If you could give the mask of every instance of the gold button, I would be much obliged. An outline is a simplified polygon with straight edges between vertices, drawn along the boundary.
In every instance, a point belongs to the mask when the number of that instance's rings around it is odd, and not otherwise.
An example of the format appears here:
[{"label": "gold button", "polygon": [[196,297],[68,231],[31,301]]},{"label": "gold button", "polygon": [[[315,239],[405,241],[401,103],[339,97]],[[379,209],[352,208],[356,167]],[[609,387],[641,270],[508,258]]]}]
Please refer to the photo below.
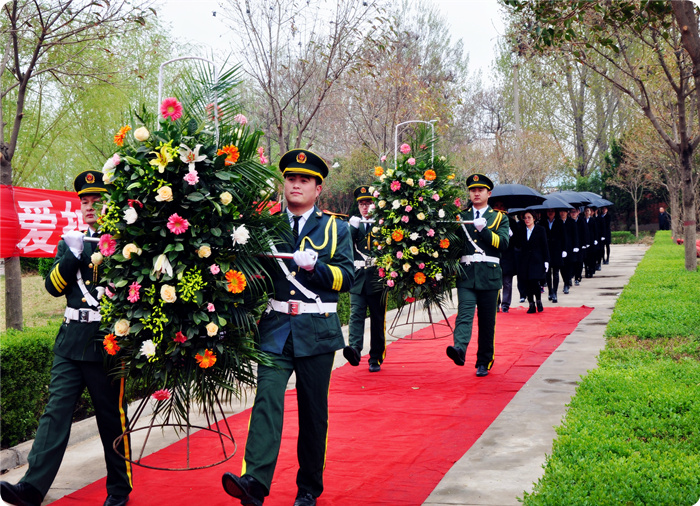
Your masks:
[{"label": "gold button", "polygon": [[91,282],[88,280],[86,280],[85,283],[86,285],[90,285]]},{"label": "gold button", "polygon": [[296,276],[296,271],[292,271],[294,272],[291,272],[292,276]]},{"label": "gold button", "polygon": [[84,298],[80,299],[83,301],[81,302],[86,302],[86,299]]},{"label": "gold button", "polygon": [[291,296],[295,295],[296,291],[295,293],[295,290],[290,290],[290,294]]},{"label": "gold button", "polygon": [[89,268],[93,268],[93,264],[91,262],[89,265]]},{"label": "gold button", "polygon": [[328,317],[329,317],[329,313],[325,313],[325,316]]}]

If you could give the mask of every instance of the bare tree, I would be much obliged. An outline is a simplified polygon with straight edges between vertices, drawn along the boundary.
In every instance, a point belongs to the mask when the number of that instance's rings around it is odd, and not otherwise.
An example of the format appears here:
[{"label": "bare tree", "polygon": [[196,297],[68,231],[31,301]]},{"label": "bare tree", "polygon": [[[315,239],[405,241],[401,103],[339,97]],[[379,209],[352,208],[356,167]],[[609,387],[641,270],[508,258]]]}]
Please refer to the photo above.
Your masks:
[{"label": "bare tree", "polygon": [[[13,0],[2,6],[4,50],[0,72],[2,87],[0,94],[1,101],[14,100],[14,117],[8,121],[2,116],[4,108],[0,108],[0,122],[2,129],[0,136],[0,184],[9,186],[13,185],[13,169],[12,162],[22,130],[22,122],[28,93],[32,93],[32,85],[37,78],[51,77],[54,86],[61,86],[81,77],[107,81],[105,70],[93,65],[93,61],[82,57],[87,51],[114,34],[123,35],[145,23],[147,2],[134,5],[126,0],[111,3],[65,0],[56,0],[49,3],[27,0]],[[22,329],[21,278],[19,257],[5,259],[6,328]]]}]

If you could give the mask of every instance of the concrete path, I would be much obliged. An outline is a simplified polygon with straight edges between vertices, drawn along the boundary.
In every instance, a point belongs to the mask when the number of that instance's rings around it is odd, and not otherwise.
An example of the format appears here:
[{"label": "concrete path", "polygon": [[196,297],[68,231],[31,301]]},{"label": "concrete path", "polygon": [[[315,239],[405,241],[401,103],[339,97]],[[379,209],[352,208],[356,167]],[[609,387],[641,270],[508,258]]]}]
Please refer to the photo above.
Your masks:
[{"label": "concrete path", "polygon": [[[555,426],[560,424],[581,377],[596,366],[596,357],[605,344],[604,332],[617,298],[646,251],[647,247],[638,245],[613,245],[610,263],[590,279],[585,279],[567,295],[559,294],[559,305],[568,307],[591,306],[594,310],[544,363],[479,439],[451,469],[427,499],[424,505],[517,505],[524,491],[531,491],[534,483],[540,478],[546,455],[551,452]],[[58,475],[43,504],[48,504],[105,476],[106,472],[102,450],[93,418],[74,424],[70,443]],[[31,441],[2,452],[0,459],[4,473],[0,478],[15,484],[26,472],[26,456],[31,446]],[[175,442],[180,437],[173,431],[168,430],[150,437],[146,455]],[[247,398],[228,406],[225,415],[229,416],[251,407],[253,395],[249,394]],[[132,448],[140,449],[143,431],[138,431],[132,439]],[[395,337],[387,336],[389,342],[411,331],[405,324]],[[346,363],[341,353],[336,353],[335,368]],[[387,314],[387,326],[391,323],[396,313],[392,311]],[[446,307],[446,316],[456,313],[456,307]],[[365,347],[362,354],[368,353],[368,338]],[[518,306],[516,291],[513,305]],[[553,305],[545,301],[545,310]],[[418,331],[423,326],[415,326],[412,331]],[[427,317],[420,318],[416,321],[427,321]],[[465,373],[472,373],[471,369],[465,368]],[[295,386],[293,377],[289,387]],[[446,367],[451,365],[446,357]]]}]

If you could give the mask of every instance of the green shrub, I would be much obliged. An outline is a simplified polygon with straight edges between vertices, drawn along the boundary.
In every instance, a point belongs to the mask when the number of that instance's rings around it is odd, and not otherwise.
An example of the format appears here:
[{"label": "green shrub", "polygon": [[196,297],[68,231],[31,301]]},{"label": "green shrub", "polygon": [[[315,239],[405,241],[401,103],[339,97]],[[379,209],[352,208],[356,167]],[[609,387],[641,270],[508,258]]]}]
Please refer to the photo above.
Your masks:
[{"label": "green shrub", "polygon": [[44,280],[50,272],[52,264],[53,266],[54,258],[40,258],[38,264],[38,273]]},{"label": "green shrub", "polygon": [[627,231],[611,231],[611,238],[612,244],[631,244],[639,242],[637,238],[632,232]]}]

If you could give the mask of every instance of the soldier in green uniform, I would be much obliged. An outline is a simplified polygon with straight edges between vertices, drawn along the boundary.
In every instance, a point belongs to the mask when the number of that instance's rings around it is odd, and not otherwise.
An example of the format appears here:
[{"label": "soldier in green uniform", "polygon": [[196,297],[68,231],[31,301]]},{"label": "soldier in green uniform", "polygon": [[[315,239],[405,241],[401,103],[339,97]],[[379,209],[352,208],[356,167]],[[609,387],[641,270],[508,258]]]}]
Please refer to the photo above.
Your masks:
[{"label": "soldier in green uniform", "polygon": [[458,307],[454,333],[454,346],[447,346],[446,354],[459,366],[464,366],[466,350],[471,338],[475,309],[478,309],[478,345],[476,365],[476,375],[480,377],[487,376],[494,360],[495,324],[499,293],[501,287],[502,273],[500,262],[501,254],[507,249],[509,240],[509,222],[506,214],[492,209],[487,203],[494,185],[489,178],[482,174],[473,174],[467,178],[471,206],[461,214],[462,221],[474,221],[461,227],[466,237],[464,254],[461,259],[462,267],[460,275],[457,281]]},{"label": "soldier in green uniform", "polygon": [[352,366],[359,366],[363,344],[366,314],[369,307],[370,319],[370,339],[369,372],[379,372],[386,353],[385,323],[387,300],[387,294],[378,275],[378,270],[370,256],[370,250],[371,242],[375,236],[372,232],[372,224],[361,222],[368,219],[373,199],[368,186],[359,186],[354,193],[362,218],[354,216],[349,219],[350,231],[354,250],[355,278],[353,286],[350,291],[351,310],[349,320],[349,345],[344,348],[343,352],[344,356]]},{"label": "soldier in green uniform", "polygon": [[241,476],[226,472],[222,478],[224,491],[247,505],[261,505],[269,492],[280,448],[286,386],[293,371],[296,375],[297,402],[299,414],[297,496],[294,504],[298,506],[314,505],[322,492],[328,427],[328,392],[335,351],[343,348],[345,343],[337,313],[338,294],[351,288],[354,277],[352,246],[348,226],[334,215],[324,213],[314,204],[321,191],[321,185],[328,172],[327,164],[317,154],[301,149],[293,149],[280,158],[279,167],[284,177],[284,191],[290,228],[289,241],[279,247],[280,252],[293,252],[293,260],[279,260],[278,269],[270,269],[273,295],[258,325],[260,349],[268,354],[274,366],[259,365],[255,401],[252,410]]},{"label": "soldier in green uniform", "polygon": [[[104,450],[107,469],[107,497],[103,506],[124,506],[132,489],[131,465],[115,452],[112,445],[115,439],[125,431],[127,425],[124,380],[110,378],[104,364],[105,356],[103,345],[104,334],[100,332],[100,315],[98,303],[101,293],[97,286],[99,278],[99,263],[90,258],[97,245],[93,242],[82,241],[88,235],[93,236],[99,212],[94,208],[101,205],[102,194],[107,191],[100,171],[89,170],[81,173],[75,178],[74,187],[80,198],[83,219],[90,229],[85,233],[75,231],[66,233],[59,243],[54,263],[45,283],[47,291],[54,297],[66,296],[67,305],[64,318],[56,339],[47,406],[39,421],[36,437],[28,457],[28,470],[17,485],[1,482],[0,491],[3,500],[12,505],[39,506],[52,484],[58,471],[69,440],[73,411],[86,386],[93,404],[97,423]],[[118,451],[129,458],[129,437],[122,439]]]}]

